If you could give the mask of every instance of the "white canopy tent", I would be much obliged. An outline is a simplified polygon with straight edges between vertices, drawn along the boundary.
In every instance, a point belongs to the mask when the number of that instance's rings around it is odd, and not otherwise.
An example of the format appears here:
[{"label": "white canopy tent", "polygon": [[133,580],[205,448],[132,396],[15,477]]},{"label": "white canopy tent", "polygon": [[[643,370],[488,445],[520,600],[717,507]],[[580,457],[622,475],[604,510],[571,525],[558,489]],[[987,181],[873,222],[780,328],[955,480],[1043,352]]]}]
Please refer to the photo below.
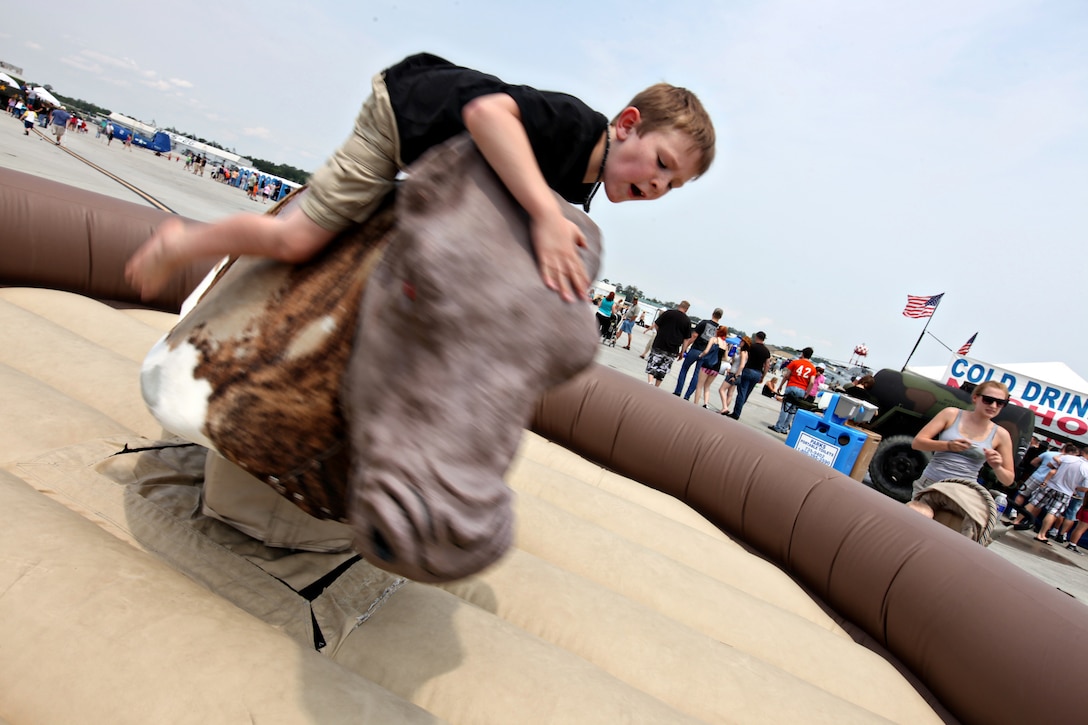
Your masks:
[{"label": "white canopy tent", "polygon": [[39,86],[32,89],[39,99],[55,107],[62,107],[63,104],[45,88]]}]

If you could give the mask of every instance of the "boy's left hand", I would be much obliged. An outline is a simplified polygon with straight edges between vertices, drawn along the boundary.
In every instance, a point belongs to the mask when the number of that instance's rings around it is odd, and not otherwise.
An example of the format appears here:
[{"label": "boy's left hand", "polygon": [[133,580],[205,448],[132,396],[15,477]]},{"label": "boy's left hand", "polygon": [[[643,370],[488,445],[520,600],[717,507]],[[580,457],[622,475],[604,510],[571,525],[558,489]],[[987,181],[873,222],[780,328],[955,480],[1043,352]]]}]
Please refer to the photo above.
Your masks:
[{"label": "boy's left hand", "polygon": [[542,279],[547,287],[559,293],[563,301],[570,302],[582,299],[590,283],[586,274],[585,268],[578,250],[585,245],[585,237],[577,225],[558,212],[543,219],[535,219],[532,224],[532,239]]}]

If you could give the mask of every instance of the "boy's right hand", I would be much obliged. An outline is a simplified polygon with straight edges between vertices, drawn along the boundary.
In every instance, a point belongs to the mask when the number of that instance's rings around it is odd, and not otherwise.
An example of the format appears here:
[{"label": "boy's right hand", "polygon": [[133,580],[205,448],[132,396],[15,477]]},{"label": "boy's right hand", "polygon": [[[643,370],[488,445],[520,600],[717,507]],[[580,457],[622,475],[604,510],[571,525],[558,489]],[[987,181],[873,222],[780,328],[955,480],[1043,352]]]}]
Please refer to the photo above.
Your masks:
[{"label": "boy's right hand", "polygon": [[556,212],[542,219],[534,219],[531,225],[532,240],[541,276],[547,288],[559,293],[564,302],[572,302],[582,299],[590,283],[582,260],[578,250],[586,244],[584,235],[579,227],[556,208]]},{"label": "boy's right hand", "polygon": [[185,233],[183,222],[172,218],[166,220],[155,229],[151,237],[142,244],[125,265],[125,280],[140,294],[141,300],[149,300],[162,290],[175,270],[176,264],[168,250],[176,245],[176,240]]}]

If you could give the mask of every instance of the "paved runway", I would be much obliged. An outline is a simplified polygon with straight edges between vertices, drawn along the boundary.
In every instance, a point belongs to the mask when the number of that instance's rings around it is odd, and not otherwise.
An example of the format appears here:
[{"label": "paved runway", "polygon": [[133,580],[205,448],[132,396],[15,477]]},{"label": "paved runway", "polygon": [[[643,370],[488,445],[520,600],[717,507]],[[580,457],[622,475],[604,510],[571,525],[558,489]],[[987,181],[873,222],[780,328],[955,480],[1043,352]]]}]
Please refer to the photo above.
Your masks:
[{"label": "paved runway", "polygon": [[[67,133],[62,143],[71,151],[133,184],[183,216],[203,221],[212,221],[240,211],[259,213],[268,207],[249,200],[242,191],[186,172],[182,161],[174,161],[137,147],[128,150],[117,140],[107,146],[105,138],[95,139],[93,130],[85,135]],[[55,146],[51,137],[24,136],[21,122],[5,114],[0,119],[0,166],[48,178],[102,194],[139,203],[146,203],[129,190]],[[1088,555],[1077,556],[1058,546],[1045,547],[1030,542],[1031,532],[1007,532],[999,524],[995,540],[989,550],[1086,603],[1088,596]],[[778,404],[754,391],[739,423],[716,415],[719,404],[716,380],[711,393],[712,410],[704,412],[722,425],[722,435],[728,436],[730,426],[745,425],[781,441],[784,437],[770,432],[766,427],[777,420]],[[636,327],[631,350],[600,346],[596,361],[645,382],[644,361],[639,358],[648,338]],[[659,391],[662,396],[671,394],[680,365],[676,364]]]},{"label": "paved runway", "polygon": [[[266,207],[258,202],[250,201],[242,191],[211,180],[208,167],[203,178],[184,171],[184,161],[171,160],[135,146],[128,149],[117,139],[108,145],[104,136],[97,140],[92,129],[88,134],[65,133],[62,142],[64,147],[93,163],[122,178],[165,204],[180,215],[202,221],[214,220],[239,211],[261,211]],[[22,122],[4,113],[0,119],[0,166],[48,178],[81,188],[124,200],[143,203],[139,196],[54,145],[53,138],[40,129],[45,137],[23,136]]]}]

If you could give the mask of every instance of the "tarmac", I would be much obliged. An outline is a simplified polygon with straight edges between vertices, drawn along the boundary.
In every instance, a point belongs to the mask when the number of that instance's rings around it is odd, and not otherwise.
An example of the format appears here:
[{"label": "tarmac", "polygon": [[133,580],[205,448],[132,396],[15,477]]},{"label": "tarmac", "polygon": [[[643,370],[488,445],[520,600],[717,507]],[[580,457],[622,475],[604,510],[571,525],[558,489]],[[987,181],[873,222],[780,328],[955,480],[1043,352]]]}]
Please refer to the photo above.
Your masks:
[{"label": "tarmac", "polygon": [[[210,179],[208,167],[203,178],[185,171],[183,162],[134,146],[129,149],[117,140],[107,146],[105,137],[96,138],[93,129],[87,134],[65,133],[60,149],[42,128],[25,137],[22,122],[6,114],[0,120],[0,167],[40,176],[116,198],[139,203],[148,203],[130,190],[84,162],[80,157],[137,187],[182,216],[199,221],[213,221],[238,212],[262,213],[268,206],[249,200],[243,191]],[[1048,584],[1088,604],[1088,555],[1078,555],[1057,544],[1046,546],[1032,542],[1033,532],[1015,532],[998,524],[988,551],[1005,559]],[[636,326],[630,349],[600,345],[596,362],[646,382],[645,363],[640,357],[650,337]],[[740,423],[784,442],[786,438],[767,429],[778,420],[779,403],[760,394],[758,387],[747,401]],[[706,412],[721,421],[724,435],[734,422],[719,415],[718,379],[712,384],[710,407]],[[680,366],[678,362],[660,387],[660,395],[671,395]],[[858,482],[859,487],[869,486],[867,482]]]}]

